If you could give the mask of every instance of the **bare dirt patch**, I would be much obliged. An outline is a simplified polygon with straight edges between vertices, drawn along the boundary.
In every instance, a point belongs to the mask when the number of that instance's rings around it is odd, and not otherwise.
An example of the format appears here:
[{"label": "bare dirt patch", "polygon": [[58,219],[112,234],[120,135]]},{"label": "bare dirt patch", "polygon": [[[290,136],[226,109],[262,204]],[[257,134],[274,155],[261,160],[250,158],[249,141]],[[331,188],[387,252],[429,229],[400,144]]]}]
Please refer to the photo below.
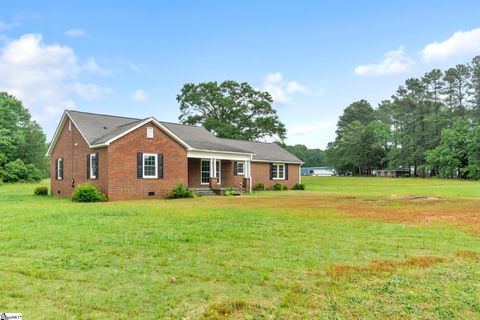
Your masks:
[{"label": "bare dirt patch", "polygon": [[442,198],[438,197],[425,196],[413,195],[393,195],[389,197],[391,200],[395,200],[414,201],[433,201],[438,202],[443,200]]},{"label": "bare dirt patch", "polygon": [[312,219],[325,217],[325,211],[336,212],[352,217],[407,224],[449,226],[457,227],[470,232],[480,237],[480,201],[471,199],[451,199],[427,196],[409,195],[396,195],[378,198],[368,198],[328,195],[309,193],[280,193],[276,195],[244,196],[233,199],[213,197],[209,199],[198,199],[188,203],[193,206],[206,206],[220,208],[237,208],[246,209],[250,208],[281,209],[286,209],[289,214]]},{"label": "bare dirt patch", "polygon": [[445,262],[447,259],[442,257],[430,256],[419,256],[415,257],[411,257],[404,260],[380,260],[372,261],[368,264],[364,266],[357,266],[345,264],[333,264],[328,270],[327,274],[335,278],[347,276],[353,273],[369,273],[392,272],[403,267],[411,267],[424,268],[429,267],[434,264]]}]

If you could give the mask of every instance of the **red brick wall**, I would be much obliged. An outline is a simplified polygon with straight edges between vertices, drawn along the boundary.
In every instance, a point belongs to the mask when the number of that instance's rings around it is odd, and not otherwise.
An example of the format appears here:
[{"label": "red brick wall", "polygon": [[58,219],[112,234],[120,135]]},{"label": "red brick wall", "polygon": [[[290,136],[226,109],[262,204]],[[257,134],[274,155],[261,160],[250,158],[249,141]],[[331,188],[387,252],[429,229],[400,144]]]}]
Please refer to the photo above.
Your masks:
[{"label": "red brick wall", "polygon": [[266,188],[272,188],[274,184],[278,182],[282,184],[286,185],[291,189],[295,184],[299,182],[299,164],[288,164],[288,180],[270,180],[270,163],[258,162],[251,162],[252,180],[252,186],[260,182],[264,183]]},{"label": "red brick wall", "polygon": [[[179,181],[188,182],[187,156],[187,152],[185,148],[152,123],[148,123],[115,141],[108,147],[109,159],[109,185],[108,192],[109,200],[131,199],[138,198],[149,198],[148,192],[155,192],[155,197],[163,196],[176,186]],[[161,153],[164,157],[164,175],[163,179],[141,179],[137,178],[137,152],[146,153]],[[147,127],[154,127],[154,138],[150,139],[146,136]]]},{"label": "red brick wall", "polygon": [[[52,151],[50,163],[51,191],[53,195],[67,196],[71,196],[75,187],[79,185],[87,182],[87,155],[98,152],[99,154],[99,162],[98,179],[88,179],[88,181],[95,186],[101,191],[106,194],[108,193],[108,154],[106,148],[94,149],[90,149],[87,143],[72,122],[71,127],[71,131],[68,130],[68,118],[61,130],[60,135],[55,146]],[[58,158],[63,158],[63,180],[56,180],[55,163]]]},{"label": "red brick wall", "polygon": [[202,185],[200,179],[200,163],[201,159],[195,158],[188,158],[188,187],[193,188],[208,188],[208,185]]}]

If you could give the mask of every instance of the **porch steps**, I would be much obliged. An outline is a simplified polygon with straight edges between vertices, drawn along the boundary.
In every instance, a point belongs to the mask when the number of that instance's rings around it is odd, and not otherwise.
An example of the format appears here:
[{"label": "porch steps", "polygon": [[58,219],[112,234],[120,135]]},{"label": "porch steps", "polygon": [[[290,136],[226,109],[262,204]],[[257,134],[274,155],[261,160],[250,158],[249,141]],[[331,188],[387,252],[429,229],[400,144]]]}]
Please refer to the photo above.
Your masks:
[{"label": "porch steps", "polygon": [[195,188],[194,190],[196,195],[201,196],[216,196],[217,194],[214,190],[207,188]]}]

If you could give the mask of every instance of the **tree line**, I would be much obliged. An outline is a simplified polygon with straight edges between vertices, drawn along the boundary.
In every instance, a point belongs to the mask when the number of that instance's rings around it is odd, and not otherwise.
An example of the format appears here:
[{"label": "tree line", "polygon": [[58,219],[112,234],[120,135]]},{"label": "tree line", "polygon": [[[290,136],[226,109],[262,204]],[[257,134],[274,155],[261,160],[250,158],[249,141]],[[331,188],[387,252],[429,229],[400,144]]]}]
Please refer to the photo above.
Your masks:
[{"label": "tree line", "polygon": [[412,176],[438,176],[448,178],[480,179],[480,56],[476,56],[470,63],[456,65],[445,71],[434,69],[426,73],[423,77],[407,79],[389,99],[383,101],[374,109],[369,102],[363,100],[357,101],[348,106],[338,120],[335,140],[327,145],[327,161],[336,168],[337,172],[355,175],[370,175],[374,169],[410,169]]},{"label": "tree line", "polygon": [[38,181],[48,175],[48,160],[45,155],[47,149],[46,138],[42,129],[36,122],[32,120],[29,112],[23,105],[21,101],[10,95],[5,92],[0,92],[0,181],[8,182],[27,181]]}]

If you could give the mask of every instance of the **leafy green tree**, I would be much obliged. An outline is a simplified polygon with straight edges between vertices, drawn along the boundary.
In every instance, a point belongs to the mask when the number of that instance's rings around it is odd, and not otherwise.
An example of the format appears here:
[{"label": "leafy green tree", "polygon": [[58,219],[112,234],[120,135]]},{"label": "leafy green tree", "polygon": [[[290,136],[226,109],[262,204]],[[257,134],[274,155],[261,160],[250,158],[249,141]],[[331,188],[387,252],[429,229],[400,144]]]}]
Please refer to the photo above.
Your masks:
[{"label": "leafy green tree", "polygon": [[[31,116],[27,109],[22,105],[21,101],[10,95],[5,92],[0,92],[0,170],[7,168],[8,164],[19,160],[28,167],[27,172],[36,176],[37,172],[32,169],[32,166],[41,171],[44,177],[48,172],[48,163],[45,157],[46,150],[45,135],[40,127],[36,122],[31,120]],[[21,167],[18,162],[15,163],[17,168]],[[26,180],[22,175],[21,180]]]},{"label": "leafy green tree", "polygon": [[460,64],[455,67],[449,69],[445,72],[444,79],[446,84],[446,88],[444,92],[446,96],[447,105],[450,107],[451,113],[458,117],[465,118],[466,114],[467,107],[469,99],[468,100],[469,90],[471,86],[469,81],[470,73],[470,69],[466,65]]},{"label": "leafy green tree", "polygon": [[374,110],[368,101],[364,100],[360,100],[353,103],[348,106],[344,111],[342,115],[341,115],[337,124],[337,134],[342,132],[346,126],[350,124],[354,121],[358,121],[362,125],[366,126],[369,123],[375,119]]},{"label": "leafy green tree", "polygon": [[286,136],[286,130],[284,124],[280,121],[276,111],[272,106],[273,100],[269,93],[255,90],[247,83],[238,83],[234,81],[225,81],[219,84],[213,81],[199,84],[188,83],[184,85],[177,99],[180,105],[181,114],[179,118],[181,123],[195,125],[201,124],[208,130],[220,137],[250,140],[258,140],[267,137],[275,137],[283,141]]},{"label": "leafy green tree", "polygon": [[43,176],[41,172],[34,165],[30,164],[25,164],[22,160],[18,159],[17,160],[7,163],[0,172],[0,176],[4,182],[22,182],[20,181],[29,182],[36,182],[40,181]]},{"label": "leafy green tree", "polygon": [[476,56],[472,61],[470,65],[471,81],[472,104],[472,117],[474,121],[477,125],[480,124],[480,56]]},{"label": "leafy green tree", "polygon": [[447,178],[456,178],[465,177],[468,163],[467,142],[467,138],[469,134],[470,124],[465,120],[459,119],[453,124],[452,128],[443,130],[440,144],[434,149],[428,152],[427,153],[427,164],[429,168],[440,167],[439,176]]}]

